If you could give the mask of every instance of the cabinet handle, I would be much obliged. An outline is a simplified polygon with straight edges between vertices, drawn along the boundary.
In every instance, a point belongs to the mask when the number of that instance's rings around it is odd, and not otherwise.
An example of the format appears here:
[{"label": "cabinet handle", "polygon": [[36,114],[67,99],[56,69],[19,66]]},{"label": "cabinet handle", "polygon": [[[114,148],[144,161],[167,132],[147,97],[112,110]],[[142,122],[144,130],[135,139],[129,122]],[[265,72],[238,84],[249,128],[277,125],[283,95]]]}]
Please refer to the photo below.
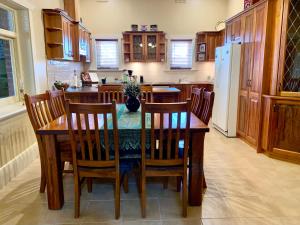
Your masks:
[{"label": "cabinet handle", "polygon": [[274,112],[278,112],[279,110],[279,105],[278,104],[274,104],[273,106],[273,110]]},{"label": "cabinet handle", "polygon": [[252,81],[253,80],[249,79],[249,87],[253,86],[252,85]]}]

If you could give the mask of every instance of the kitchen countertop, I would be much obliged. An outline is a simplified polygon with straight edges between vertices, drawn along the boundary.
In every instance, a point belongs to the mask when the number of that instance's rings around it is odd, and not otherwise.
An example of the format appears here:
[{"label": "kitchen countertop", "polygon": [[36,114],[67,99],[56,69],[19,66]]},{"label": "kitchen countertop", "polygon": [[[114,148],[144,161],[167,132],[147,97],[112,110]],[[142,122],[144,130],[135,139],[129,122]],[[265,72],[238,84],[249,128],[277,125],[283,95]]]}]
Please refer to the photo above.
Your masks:
[{"label": "kitchen countertop", "polygon": [[[98,91],[98,87],[96,86],[88,86],[84,87],[78,88],[73,88],[71,87],[66,90],[67,93],[97,93]],[[174,87],[153,87],[153,93],[179,93],[180,91],[180,90]]]}]

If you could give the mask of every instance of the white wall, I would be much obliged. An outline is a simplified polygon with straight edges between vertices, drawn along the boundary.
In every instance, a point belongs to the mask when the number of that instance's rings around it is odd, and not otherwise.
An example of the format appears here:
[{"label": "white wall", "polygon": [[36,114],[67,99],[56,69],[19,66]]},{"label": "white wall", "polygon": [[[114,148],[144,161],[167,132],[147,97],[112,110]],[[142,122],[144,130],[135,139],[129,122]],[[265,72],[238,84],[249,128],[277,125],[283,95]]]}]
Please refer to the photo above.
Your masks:
[{"label": "white wall", "polygon": [[237,14],[242,11],[243,11],[244,7],[244,0],[228,0],[227,19],[228,18],[229,18]]},{"label": "white wall", "polygon": [[[80,0],[80,14],[86,27],[92,32],[93,37],[105,37],[109,36],[122,38],[122,32],[130,29],[131,24],[157,24],[159,29],[167,33],[167,38],[171,36],[180,36],[184,35],[194,38],[196,33],[200,31],[213,30],[218,21],[226,19],[227,13],[227,1],[223,0],[186,0],[186,3],[177,3],[173,0],[108,0],[108,2],[100,3],[94,0]],[[165,63],[132,63],[123,65],[119,68],[133,69],[137,75],[144,75],[146,81],[176,81],[184,76],[185,80],[196,81],[206,80],[214,75],[214,63],[195,63],[194,67],[194,71],[174,72],[170,72]],[[100,74],[109,76],[110,73],[106,72]],[[90,68],[95,70],[95,65],[92,64]],[[121,73],[114,73],[113,76],[117,76]]]}]

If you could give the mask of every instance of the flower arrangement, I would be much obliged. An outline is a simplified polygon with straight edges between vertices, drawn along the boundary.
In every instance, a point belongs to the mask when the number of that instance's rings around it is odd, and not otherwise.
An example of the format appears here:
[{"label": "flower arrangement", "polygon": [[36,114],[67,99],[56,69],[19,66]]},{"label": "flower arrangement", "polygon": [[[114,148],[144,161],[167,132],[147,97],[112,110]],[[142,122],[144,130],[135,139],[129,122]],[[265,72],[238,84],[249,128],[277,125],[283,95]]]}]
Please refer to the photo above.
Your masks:
[{"label": "flower arrangement", "polygon": [[130,98],[138,98],[136,97],[140,96],[141,92],[140,86],[135,82],[131,82],[127,83],[124,87],[124,92],[125,96],[126,96]]}]

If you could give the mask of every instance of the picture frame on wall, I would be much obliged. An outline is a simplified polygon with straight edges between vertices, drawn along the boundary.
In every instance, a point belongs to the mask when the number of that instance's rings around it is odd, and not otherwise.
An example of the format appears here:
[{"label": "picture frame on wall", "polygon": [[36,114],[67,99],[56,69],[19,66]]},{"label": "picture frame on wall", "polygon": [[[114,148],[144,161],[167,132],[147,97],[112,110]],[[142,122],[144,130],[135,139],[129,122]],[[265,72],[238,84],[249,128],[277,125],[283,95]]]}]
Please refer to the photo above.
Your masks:
[{"label": "picture frame on wall", "polygon": [[204,53],[206,52],[206,45],[207,44],[203,43],[199,45],[199,52]]},{"label": "picture frame on wall", "polygon": [[198,61],[205,61],[205,53],[199,53],[198,56]]}]

